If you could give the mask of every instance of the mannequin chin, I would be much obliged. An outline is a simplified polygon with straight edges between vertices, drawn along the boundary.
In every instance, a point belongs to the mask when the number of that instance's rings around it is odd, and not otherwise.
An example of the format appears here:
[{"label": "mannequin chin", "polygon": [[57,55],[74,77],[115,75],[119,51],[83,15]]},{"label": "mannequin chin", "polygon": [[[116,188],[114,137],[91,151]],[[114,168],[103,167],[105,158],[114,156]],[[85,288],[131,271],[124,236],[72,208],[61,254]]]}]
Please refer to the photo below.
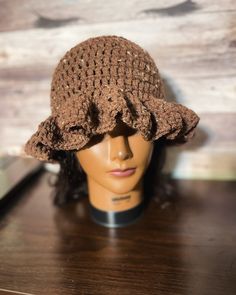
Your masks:
[{"label": "mannequin chin", "polygon": [[[75,153],[76,157],[87,176],[89,192],[89,198],[92,205],[96,208],[105,211],[122,211],[130,209],[140,204],[142,200],[143,176],[150,162],[153,150],[153,142],[144,140],[141,134],[123,122],[119,122],[113,130],[103,135],[99,135],[95,137],[84,147]],[[127,170],[125,172],[110,172],[115,169]]]}]

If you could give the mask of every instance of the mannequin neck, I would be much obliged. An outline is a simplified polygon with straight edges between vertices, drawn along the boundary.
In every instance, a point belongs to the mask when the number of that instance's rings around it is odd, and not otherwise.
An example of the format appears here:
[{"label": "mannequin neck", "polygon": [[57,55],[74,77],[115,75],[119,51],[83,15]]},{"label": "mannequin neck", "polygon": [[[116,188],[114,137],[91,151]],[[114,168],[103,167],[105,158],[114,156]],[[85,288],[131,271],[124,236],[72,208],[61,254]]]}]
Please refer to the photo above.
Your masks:
[{"label": "mannequin neck", "polygon": [[133,208],[137,206],[142,202],[143,198],[143,183],[142,178],[133,190],[129,191],[130,192],[120,194],[114,193],[110,191],[105,188],[88,176],[87,178],[88,182],[89,199],[92,206],[100,210],[105,211],[125,211]]}]

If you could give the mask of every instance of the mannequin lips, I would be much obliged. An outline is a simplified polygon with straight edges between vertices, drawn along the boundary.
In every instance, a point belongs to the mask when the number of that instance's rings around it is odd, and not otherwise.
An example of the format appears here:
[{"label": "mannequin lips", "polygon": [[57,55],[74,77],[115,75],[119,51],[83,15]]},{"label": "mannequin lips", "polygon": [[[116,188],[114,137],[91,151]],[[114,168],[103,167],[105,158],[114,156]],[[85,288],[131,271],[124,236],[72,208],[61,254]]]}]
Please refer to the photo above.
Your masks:
[{"label": "mannequin lips", "polygon": [[116,176],[127,176],[131,175],[135,173],[136,167],[132,168],[128,168],[123,170],[121,169],[116,169],[109,171],[110,174]]}]

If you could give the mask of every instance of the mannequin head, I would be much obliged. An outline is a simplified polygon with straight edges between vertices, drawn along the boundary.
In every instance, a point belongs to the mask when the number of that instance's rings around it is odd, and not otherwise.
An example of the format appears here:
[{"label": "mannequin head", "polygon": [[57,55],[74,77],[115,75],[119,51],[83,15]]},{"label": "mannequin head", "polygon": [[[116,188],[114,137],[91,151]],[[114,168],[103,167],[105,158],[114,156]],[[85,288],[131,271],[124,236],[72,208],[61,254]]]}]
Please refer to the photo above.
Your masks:
[{"label": "mannequin head", "polygon": [[[95,136],[80,150],[75,154],[82,168],[87,175],[89,186],[91,203],[96,207],[102,210],[122,210],[122,208],[129,209],[140,203],[141,199],[142,178],[150,162],[153,149],[153,142],[145,140],[140,133],[123,122],[119,121],[115,128],[111,131],[104,134]],[[114,169],[126,170],[126,172],[113,172]],[[112,201],[117,195],[116,201]]]},{"label": "mannequin head", "polygon": [[[86,174],[96,182],[113,192],[118,194],[122,193],[126,193],[133,189],[138,184],[150,162],[153,148],[153,142],[144,140],[140,133],[126,125],[126,124],[120,121],[117,125],[111,132],[93,137],[90,142],[77,152],[75,154]],[[125,176],[118,176],[108,172],[114,169],[127,169],[130,168],[136,168],[133,174]]]},{"label": "mannequin head", "polygon": [[[89,178],[92,178],[88,175],[97,171],[95,165],[91,170],[91,166],[87,167],[89,163],[84,163],[86,152],[88,157],[94,151],[93,148],[102,146],[102,143],[107,139],[119,139],[119,137],[113,137],[109,133],[97,136],[96,136],[82,149],[78,151],[68,152],[62,152],[58,155],[58,159],[60,166],[60,170],[55,184],[54,199],[54,203],[59,206],[61,206],[69,202],[77,201],[84,197],[89,197]],[[116,178],[111,176],[110,183],[107,184],[103,181],[104,189],[115,194],[118,193],[124,194],[136,189],[141,183],[145,203],[146,202],[153,197],[163,198],[163,201],[166,197],[166,183],[165,178],[162,174],[162,169],[164,165],[166,156],[166,148],[167,142],[163,137],[156,141],[148,141],[144,143],[142,138],[138,138],[142,145],[135,145],[140,147],[144,145],[149,147],[146,154],[146,159],[143,158],[143,162],[140,166],[140,170],[142,170],[138,177],[134,174],[125,179]],[[122,136],[124,140],[126,138],[130,143],[130,138],[135,136],[140,137],[137,131],[132,130],[128,128],[129,132]],[[103,180],[96,172],[94,179],[98,184]],[[118,185],[119,181],[126,182],[126,189],[120,188],[120,190]],[[130,158],[121,157],[120,163],[130,161]],[[101,162],[106,163],[106,161],[101,161],[100,158],[95,156],[100,165]],[[131,160],[138,153],[136,147]],[[128,145],[131,150],[132,146]],[[114,149],[119,152],[118,148]],[[115,163],[119,163],[118,159]],[[103,173],[105,173],[105,169],[103,169]],[[118,187],[118,191],[114,189]]]}]

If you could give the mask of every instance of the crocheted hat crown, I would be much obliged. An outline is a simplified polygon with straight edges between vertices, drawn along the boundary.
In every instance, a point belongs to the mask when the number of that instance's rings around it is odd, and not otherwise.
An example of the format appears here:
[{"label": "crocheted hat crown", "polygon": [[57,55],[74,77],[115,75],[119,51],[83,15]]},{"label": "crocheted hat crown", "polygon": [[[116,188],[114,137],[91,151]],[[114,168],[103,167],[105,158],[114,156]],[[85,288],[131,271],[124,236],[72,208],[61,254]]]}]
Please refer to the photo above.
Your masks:
[{"label": "crocheted hat crown", "polygon": [[155,63],[149,53],[136,44],[122,37],[114,36],[101,36],[86,40],[69,50],[60,61],[54,72],[51,85],[51,106],[52,114],[38,126],[38,131],[30,138],[25,147],[25,152],[41,160],[55,162],[59,151],[78,150],[84,146],[94,135],[105,133],[114,129],[118,118],[131,127],[138,130],[146,140],[156,140],[164,135],[167,140],[188,140],[193,134],[194,129],[200,118],[191,110],[179,104],[165,101],[164,91],[159,73]]},{"label": "crocheted hat crown", "polygon": [[150,95],[163,99],[164,95],[158,70],[151,56],[138,45],[122,37],[112,36],[99,37],[91,38],[70,49],[60,61],[53,75],[51,91],[51,99],[52,115],[60,114],[60,106],[63,106],[66,100],[70,100],[84,93],[91,100],[96,99],[100,97],[104,88],[109,88],[114,91],[114,87],[126,93],[130,92],[141,100],[148,99]]}]

